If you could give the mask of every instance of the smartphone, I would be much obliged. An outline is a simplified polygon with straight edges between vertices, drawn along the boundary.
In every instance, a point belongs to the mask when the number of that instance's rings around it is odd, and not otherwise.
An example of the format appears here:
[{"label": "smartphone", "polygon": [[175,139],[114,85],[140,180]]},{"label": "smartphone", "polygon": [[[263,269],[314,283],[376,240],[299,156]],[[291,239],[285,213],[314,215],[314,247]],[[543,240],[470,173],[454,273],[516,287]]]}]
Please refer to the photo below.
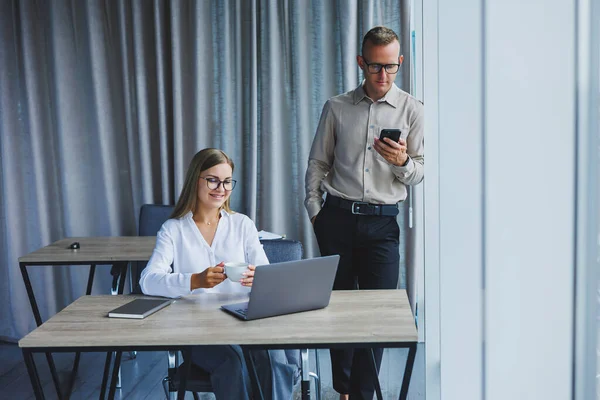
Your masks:
[{"label": "smartphone", "polygon": [[398,129],[382,129],[380,135],[380,140],[382,140],[387,146],[387,143],[382,139],[386,137],[389,138],[393,141],[398,142],[400,138],[402,132]]}]

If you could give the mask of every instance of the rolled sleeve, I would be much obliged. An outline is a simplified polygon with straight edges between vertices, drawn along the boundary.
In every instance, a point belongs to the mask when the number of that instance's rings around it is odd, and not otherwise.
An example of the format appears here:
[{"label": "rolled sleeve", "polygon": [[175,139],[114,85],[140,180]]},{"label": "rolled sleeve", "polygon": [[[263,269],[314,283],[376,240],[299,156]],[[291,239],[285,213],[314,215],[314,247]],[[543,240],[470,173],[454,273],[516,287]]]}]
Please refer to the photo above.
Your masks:
[{"label": "rolled sleeve", "polygon": [[318,160],[310,159],[308,165],[305,180],[306,197],[304,203],[310,219],[317,215],[322,208],[324,191],[321,188],[321,182],[329,170],[329,166],[326,164]]},{"label": "rolled sleeve", "polygon": [[406,139],[407,145],[407,152],[409,159],[405,166],[392,166],[392,169],[397,179],[406,185],[415,185],[421,182],[424,176],[424,134],[423,111],[423,107],[421,103],[416,103],[418,104],[411,116],[411,120],[410,133]]}]

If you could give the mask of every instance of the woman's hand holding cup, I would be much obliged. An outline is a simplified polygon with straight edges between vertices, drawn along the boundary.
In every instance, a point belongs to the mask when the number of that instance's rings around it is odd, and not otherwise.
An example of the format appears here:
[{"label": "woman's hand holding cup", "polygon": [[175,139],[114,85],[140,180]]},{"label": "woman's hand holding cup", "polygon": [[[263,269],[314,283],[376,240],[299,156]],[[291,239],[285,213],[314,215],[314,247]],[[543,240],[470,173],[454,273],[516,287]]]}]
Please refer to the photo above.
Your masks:
[{"label": "woman's hand holding cup", "polygon": [[226,279],[224,272],[224,267],[225,263],[222,262],[213,267],[209,267],[200,273],[193,274],[191,280],[191,290],[199,288],[210,288],[214,287],[222,282]]}]

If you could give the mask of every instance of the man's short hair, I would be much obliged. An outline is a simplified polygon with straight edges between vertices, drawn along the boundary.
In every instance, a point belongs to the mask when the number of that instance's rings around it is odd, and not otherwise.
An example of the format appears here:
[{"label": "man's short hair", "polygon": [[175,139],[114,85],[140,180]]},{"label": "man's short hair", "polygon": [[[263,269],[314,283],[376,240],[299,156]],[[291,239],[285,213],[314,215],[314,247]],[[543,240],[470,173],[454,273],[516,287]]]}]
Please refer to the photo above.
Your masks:
[{"label": "man's short hair", "polygon": [[368,40],[372,45],[377,46],[384,46],[399,40],[398,36],[393,30],[383,26],[376,26],[368,31],[365,35],[363,39],[362,45],[361,52],[364,56],[364,50]]}]

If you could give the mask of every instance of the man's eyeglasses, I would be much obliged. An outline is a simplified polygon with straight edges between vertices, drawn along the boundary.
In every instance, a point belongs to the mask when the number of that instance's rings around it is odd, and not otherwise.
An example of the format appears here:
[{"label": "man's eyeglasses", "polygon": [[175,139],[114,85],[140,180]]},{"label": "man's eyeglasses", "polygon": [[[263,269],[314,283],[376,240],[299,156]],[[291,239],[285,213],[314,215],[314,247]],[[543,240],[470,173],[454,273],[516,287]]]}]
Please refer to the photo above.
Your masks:
[{"label": "man's eyeglasses", "polygon": [[205,180],[209,189],[213,190],[217,190],[221,184],[223,185],[223,189],[227,191],[232,191],[236,185],[236,180],[227,179],[227,180],[222,181],[217,178],[211,177],[205,178],[207,177],[200,177],[200,178]]},{"label": "man's eyeglasses", "polygon": [[400,64],[386,64],[368,63],[366,59],[363,57],[364,64],[367,66],[367,71],[372,74],[377,74],[382,70],[380,69],[384,68],[386,73],[390,74],[394,74],[398,72]]}]

